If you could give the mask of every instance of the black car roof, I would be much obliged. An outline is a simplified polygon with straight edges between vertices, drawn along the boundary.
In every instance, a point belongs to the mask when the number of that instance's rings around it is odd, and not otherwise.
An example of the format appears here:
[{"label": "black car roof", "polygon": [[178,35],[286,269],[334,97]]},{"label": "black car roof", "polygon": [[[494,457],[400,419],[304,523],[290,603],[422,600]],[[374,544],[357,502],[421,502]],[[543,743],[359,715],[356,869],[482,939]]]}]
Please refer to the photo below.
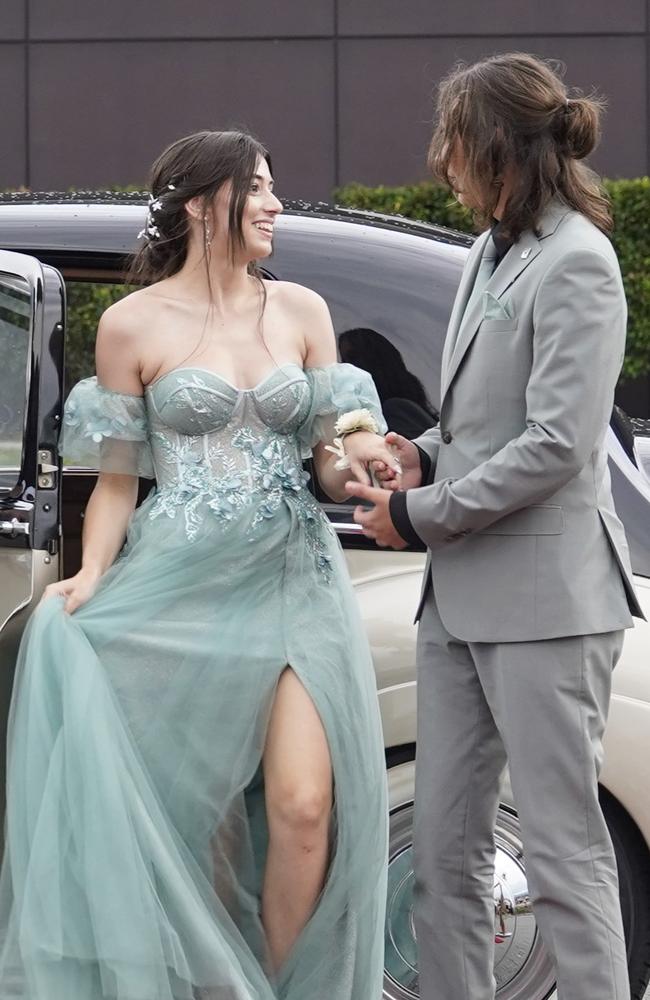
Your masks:
[{"label": "black car roof", "polygon": [[[134,230],[142,225],[141,211],[147,204],[148,194],[144,192],[112,192],[90,191],[58,192],[18,192],[0,192],[0,247],[7,249],[35,249],[66,252],[87,251],[96,254],[126,255],[133,250]],[[431,223],[415,221],[404,217],[380,214],[325,203],[287,200],[283,202],[285,214],[334,221],[344,221],[389,231],[407,233],[457,246],[470,247],[473,237]]]}]

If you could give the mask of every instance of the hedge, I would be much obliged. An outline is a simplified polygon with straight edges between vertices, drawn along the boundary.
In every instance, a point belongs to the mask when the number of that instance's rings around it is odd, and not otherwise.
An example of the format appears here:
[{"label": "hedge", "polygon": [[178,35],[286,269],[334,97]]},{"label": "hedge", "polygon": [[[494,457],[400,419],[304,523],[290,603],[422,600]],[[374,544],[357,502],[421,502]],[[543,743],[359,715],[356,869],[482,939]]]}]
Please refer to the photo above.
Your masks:
[{"label": "hedge", "polygon": [[77,381],[94,373],[95,369],[94,355],[96,331],[100,316],[111,304],[124,297],[130,289],[124,284],[90,283],[68,280],[66,284],[67,312],[67,323],[65,353],[65,387],[66,395]]},{"label": "hedge", "polygon": [[[615,223],[613,242],[621,264],[629,311],[627,348],[622,374],[622,382],[650,373],[650,177],[636,179],[606,180],[605,185],[612,201]],[[450,196],[448,189],[432,183],[422,183],[416,185],[396,187],[369,187],[358,184],[349,184],[335,191],[334,196],[338,203],[345,206],[383,213],[400,215],[417,220],[433,222],[465,232],[473,232],[471,215]]]}]

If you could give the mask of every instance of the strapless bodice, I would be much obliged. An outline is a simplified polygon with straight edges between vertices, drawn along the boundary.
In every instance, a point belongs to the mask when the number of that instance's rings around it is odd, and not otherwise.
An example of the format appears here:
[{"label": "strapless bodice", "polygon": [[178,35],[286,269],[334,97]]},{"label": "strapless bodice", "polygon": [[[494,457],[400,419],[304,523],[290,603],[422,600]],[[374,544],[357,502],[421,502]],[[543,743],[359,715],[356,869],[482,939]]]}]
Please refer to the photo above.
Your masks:
[{"label": "strapless bodice", "polygon": [[193,436],[220,432],[232,421],[252,420],[254,424],[285,435],[294,433],[304,420],[310,405],[309,383],[304,371],[299,365],[291,363],[276,367],[255,386],[249,389],[238,388],[216,372],[203,367],[184,367],[174,369],[159,378],[146,389],[146,398],[150,421],[166,426],[181,435]]},{"label": "strapless bodice", "polygon": [[187,533],[190,540],[196,535],[207,509],[222,522],[230,522],[245,510],[254,510],[254,521],[260,522],[273,515],[288,498],[304,512],[313,508],[315,502],[306,487],[309,477],[303,470],[297,432],[310,409],[311,393],[307,377],[299,365],[289,364],[275,369],[253,388],[241,390],[211,370],[193,367],[175,369],[158,379],[147,389],[145,398],[149,427],[149,437],[158,489],[151,511],[153,518],[162,513],[172,516],[179,507],[184,510]]},{"label": "strapless bodice", "polygon": [[328,570],[323,534],[328,527],[317,503],[307,487],[308,478],[302,464],[318,442],[332,442],[338,415],[359,408],[370,408],[381,430],[385,429],[376,390],[368,373],[345,363],[305,369],[291,362],[274,368],[256,386],[242,390],[211,369],[191,366],[174,368],[146,388],[144,397],[103,388],[95,378],[84,379],[74,387],[66,403],[62,451],[69,463],[108,472],[155,478],[157,486],[138,516],[156,519],[164,514],[177,527],[183,524],[187,538],[193,541],[215,518],[222,527],[240,525],[244,536],[252,538],[281,513],[302,524],[305,541],[324,573]]}]

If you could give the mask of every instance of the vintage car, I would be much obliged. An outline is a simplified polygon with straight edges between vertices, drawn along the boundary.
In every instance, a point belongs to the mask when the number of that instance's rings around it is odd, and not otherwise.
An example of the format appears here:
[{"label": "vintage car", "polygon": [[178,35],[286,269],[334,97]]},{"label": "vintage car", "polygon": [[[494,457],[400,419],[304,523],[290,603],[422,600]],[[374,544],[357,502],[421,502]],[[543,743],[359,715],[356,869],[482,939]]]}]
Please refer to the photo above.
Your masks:
[{"label": "vintage car", "polygon": [[[0,198],[0,693],[4,731],[16,648],[29,614],[47,583],[74,572],[79,564],[82,517],[96,475],[93,469],[63,467],[57,451],[64,399],[71,383],[93,371],[92,330],[102,308],[128,291],[121,282],[146,212],[143,196],[15,194]],[[277,224],[274,254],[263,262],[267,277],[301,282],[322,294],[330,305],[342,358],[368,369],[375,379],[390,426],[412,437],[436,421],[442,346],[449,312],[471,239],[435,226],[319,205],[289,203]],[[315,490],[343,545],[372,647],[383,721],[390,796],[390,857],[384,998],[403,1000],[419,996],[412,914],[412,830],[416,692],[414,615],[424,562],[423,551],[386,552],[362,536],[353,521],[351,505],[330,503],[314,485]],[[627,634],[622,659],[614,675],[614,689],[601,782],[602,801],[617,852],[633,997],[642,998],[650,970],[650,625],[641,621]],[[543,1000],[555,991],[553,968],[540,939],[530,905],[519,824],[506,777],[496,833],[495,916],[495,969],[499,1000]],[[609,432],[610,462],[616,505],[628,532],[639,599],[650,619],[650,481],[634,461],[635,451]]]}]

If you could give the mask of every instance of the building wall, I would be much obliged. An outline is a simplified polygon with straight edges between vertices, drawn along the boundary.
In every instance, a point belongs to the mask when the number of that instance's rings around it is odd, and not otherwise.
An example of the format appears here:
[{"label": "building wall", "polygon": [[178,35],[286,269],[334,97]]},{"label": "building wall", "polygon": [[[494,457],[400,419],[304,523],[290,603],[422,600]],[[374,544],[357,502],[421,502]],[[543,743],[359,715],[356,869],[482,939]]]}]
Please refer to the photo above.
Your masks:
[{"label": "building wall", "polygon": [[430,0],[229,0],[41,0],[2,0],[0,11],[0,111],[5,130],[0,149],[0,187],[24,185],[34,188],[100,187],[118,183],[144,183],[150,162],[170,140],[198,129],[247,125],[271,146],[279,192],[292,198],[327,199],[335,185],[354,180],[369,183],[402,183],[422,179],[436,83],[456,59],[472,60],[490,52],[524,49],[564,61],[569,83],[588,90],[595,86],[610,99],[604,139],[592,165],[609,176],[636,176],[648,172],[647,104],[649,55],[648,0],[573,0],[506,0],[435,3]]},{"label": "building wall", "polygon": [[[333,187],[348,182],[399,184],[423,179],[437,81],[457,59],[473,60],[489,53],[521,49],[563,61],[568,83],[588,91],[595,87],[610,101],[602,145],[592,159],[593,167],[611,177],[639,176],[648,172],[650,139],[647,116],[650,59],[649,0],[511,0],[436,2],[425,0],[165,0],[2,0],[0,7],[0,117],[4,126],[0,150],[0,188],[26,186],[34,189],[101,188],[116,184],[145,185],[149,164],[175,138],[203,128],[249,127],[272,148],[278,194],[292,198],[329,200]],[[622,404],[633,413],[650,414],[650,380],[643,379],[619,392]]]}]

